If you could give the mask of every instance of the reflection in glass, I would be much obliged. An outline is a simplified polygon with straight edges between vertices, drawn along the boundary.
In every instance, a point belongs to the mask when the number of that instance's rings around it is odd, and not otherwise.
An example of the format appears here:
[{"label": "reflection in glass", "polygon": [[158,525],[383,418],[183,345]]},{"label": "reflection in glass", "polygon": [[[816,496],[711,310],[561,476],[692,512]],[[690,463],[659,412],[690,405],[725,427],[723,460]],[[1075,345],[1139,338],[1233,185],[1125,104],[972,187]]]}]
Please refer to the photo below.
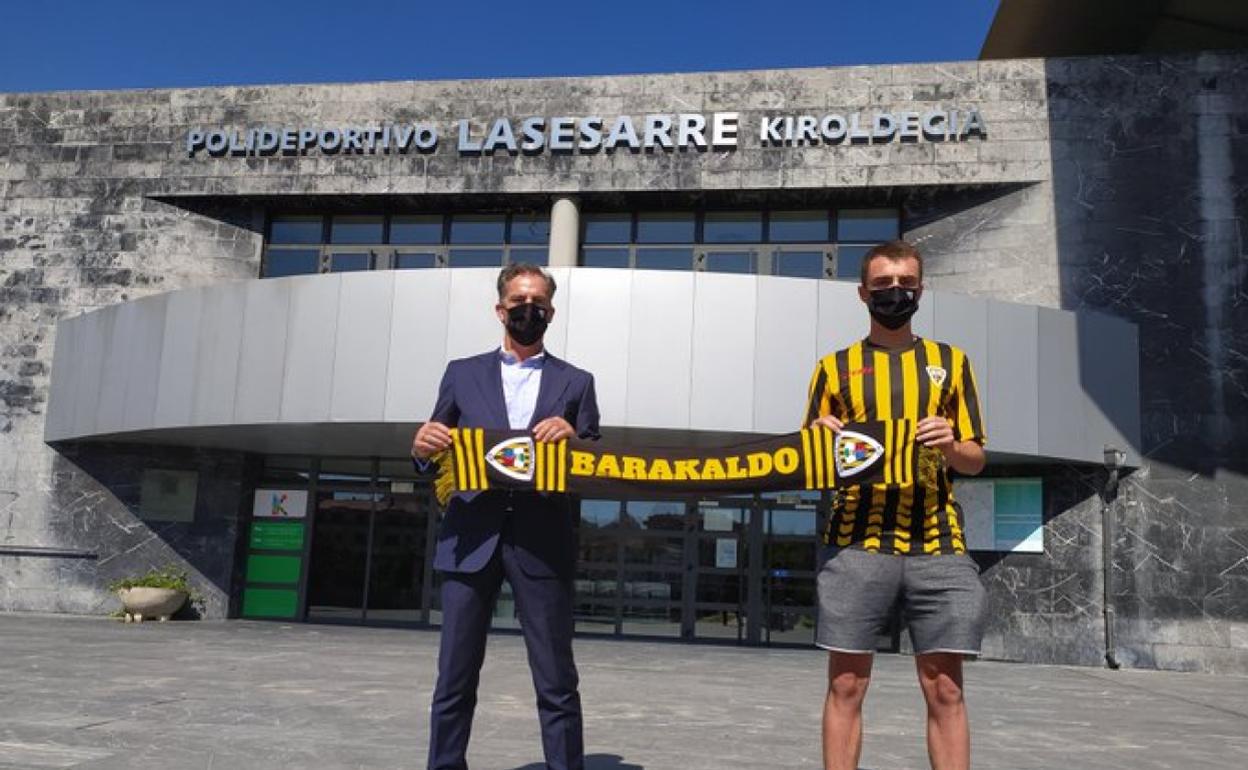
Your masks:
[{"label": "reflection in glass", "polygon": [[637,536],[625,536],[622,540],[624,561],[626,565],[636,565],[677,569],[683,567],[683,538],[648,538]]},{"label": "reflection in glass", "polygon": [[453,268],[464,267],[498,267],[502,265],[503,253],[501,249],[450,249],[448,257],[448,266]]},{"label": "reflection in glass", "polygon": [[618,562],[618,548],[617,541],[601,531],[583,525],[579,533],[578,542],[578,561],[583,564],[614,564]]},{"label": "reflection in glass", "polygon": [[702,239],[704,243],[758,243],[762,241],[762,214],[757,212],[709,212],[705,214]]},{"label": "reflection in glass", "polygon": [[394,269],[425,269],[437,267],[437,254],[429,252],[407,252],[401,251],[395,253],[394,260]]},{"label": "reflection in glass", "polygon": [[817,518],[815,510],[771,510],[765,521],[767,533],[779,535],[812,536],[816,534]]},{"label": "reflection in glass", "polygon": [[711,272],[746,274],[756,273],[756,254],[752,251],[713,251],[704,253],[703,266],[706,271]]},{"label": "reflection in glass", "polygon": [[744,583],[741,574],[704,574],[698,574],[697,581],[696,603],[701,604],[740,604],[744,602]]},{"label": "reflection in glass", "polygon": [[591,214],[584,217],[584,226],[583,243],[589,244],[608,243],[629,243],[631,239],[631,214]]},{"label": "reflection in glass", "polygon": [[694,243],[696,228],[696,219],[694,213],[643,213],[638,215],[637,226],[637,243]]},{"label": "reflection in glass", "polygon": [[517,244],[545,244],[549,242],[550,225],[549,218],[545,215],[526,215],[519,214],[513,215],[510,236],[510,243]]},{"label": "reflection in glass", "polygon": [[770,241],[775,242],[825,242],[829,240],[829,219],[826,211],[777,211],[770,214]]},{"label": "reflection in glass", "polygon": [[450,242],[460,244],[500,244],[504,242],[505,226],[505,217],[501,215],[454,215],[451,222]]},{"label": "reflection in glass", "polygon": [[621,503],[617,500],[603,500],[583,499],[580,504],[580,513],[582,532],[587,528],[617,528],[619,524]]},{"label": "reflection in glass", "polygon": [[545,248],[521,248],[513,247],[510,251],[510,260],[511,264],[524,263],[543,266],[547,265],[549,257],[549,251]]},{"label": "reflection in glass", "polygon": [[862,245],[842,245],[837,246],[836,269],[836,275],[838,279],[861,281],[861,270],[863,259],[873,246]]},{"label": "reflection in glass", "polygon": [[394,216],[391,221],[389,243],[394,244],[438,244],[442,243],[443,219],[441,215],[420,215],[418,216]]},{"label": "reflection in glass", "polygon": [[362,619],[369,519],[373,503],[377,496],[371,493],[338,491],[317,493],[307,593],[308,615],[310,619]]},{"label": "reflection in glass", "polygon": [[380,244],[383,240],[383,218],[379,216],[336,216],[331,219],[331,242],[342,244]]},{"label": "reflection in glass", "polygon": [[330,272],[336,273],[343,272],[366,271],[371,269],[372,255],[367,252],[340,252],[331,254],[330,259]]},{"label": "reflection in glass", "polygon": [[574,614],[577,632],[604,633],[614,633],[616,620],[615,599],[617,592],[617,582],[615,570],[582,570],[578,571],[575,583],[575,605]]},{"label": "reflection in glass", "polygon": [[678,501],[628,500],[625,509],[625,527],[635,529],[682,531],[685,527],[685,502]]},{"label": "reflection in glass", "polygon": [[416,622],[420,620],[428,512],[428,497],[413,494],[385,495],[381,498],[375,515],[368,600],[368,620]]},{"label": "reflection in glass", "polygon": [[623,620],[622,629],[624,634],[646,636],[679,637],[681,632],[680,618],[681,610],[679,606],[673,607],[627,606],[622,608]]},{"label": "reflection in glass", "polygon": [[320,252],[315,249],[268,249],[264,273],[266,277],[278,277],[295,275],[312,274],[319,272]]},{"label": "reflection in glass", "polygon": [[823,278],[825,273],[825,254],[821,251],[777,251],[773,256],[773,274],[781,276],[811,278]]},{"label": "reflection in glass", "polygon": [[837,211],[837,240],[841,242],[864,242],[872,244],[899,238],[899,212],[895,209],[842,209]]},{"label": "reflection in glass", "polygon": [[678,248],[638,248],[636,254],[636,269],[662,270],[688,270],[692,269],[693,250]]},{"label": "reflection in glass", "polygon": [[671,573],[659,571],[638,571],[631,567],[625,570],[622,592],[623,597],[637,599],[679,600],[681,596],[682,577],[677,573]]},{"label": "reflection in glass", "polygon": [[271,223],[270,236],[270,242],[277,244],[319,244],[322,239],[322,219],[318,216],[293,216],[274,218]]},{"label": "reflection in glass", "polygon": [[582,248],[581,265],[585,267],[618,268],[627,268],[629,264],[629,248],[602,248]]}]

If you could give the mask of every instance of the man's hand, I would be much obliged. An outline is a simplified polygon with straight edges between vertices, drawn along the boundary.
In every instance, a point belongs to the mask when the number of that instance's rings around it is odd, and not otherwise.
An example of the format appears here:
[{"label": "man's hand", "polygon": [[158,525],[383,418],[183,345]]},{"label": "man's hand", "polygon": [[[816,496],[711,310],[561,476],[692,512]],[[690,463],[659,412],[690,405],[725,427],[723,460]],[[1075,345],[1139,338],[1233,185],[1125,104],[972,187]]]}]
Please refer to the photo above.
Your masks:
[{"label": "man's hand", "polygon": [[835,433],[840,432],[844,426],[841,420],[831,415],[825,415],[818,418],[811,423],[811,427],[820,426],[826,428]]},{"label": "man's hand", "polygon": [[982,446],[974,440],[957,441],[951,424],[944,417],[930,416],[919,421],[916,428],[916,440],[926,446],[939,449],[944,455],[949,466],[959,473],[970,475],[975,475],[982,471],[986,461],[986,457]]},{"label": "man's hand", "polygon": [[416,433],[413,442],[411,453],[413,457],[424,460],[441,451],[450,447],[452,443],[450,429],[444,424],[433,421],[429,421],[421,426]]},{"label": "man's hand", "polygon": [[928,447],[940,449],[948,454],[955,442],[955,438],[952,426],[947,419],[939,416],[928,416],[917,422],[915,440]]},{"label": "man's hand", "polygon": [[574,429],[568,421],[561,417],[555,416],[544,419],[536,424],[533,429],[534,438],[540,442],[553,442],[574,437],[575,433]]}]

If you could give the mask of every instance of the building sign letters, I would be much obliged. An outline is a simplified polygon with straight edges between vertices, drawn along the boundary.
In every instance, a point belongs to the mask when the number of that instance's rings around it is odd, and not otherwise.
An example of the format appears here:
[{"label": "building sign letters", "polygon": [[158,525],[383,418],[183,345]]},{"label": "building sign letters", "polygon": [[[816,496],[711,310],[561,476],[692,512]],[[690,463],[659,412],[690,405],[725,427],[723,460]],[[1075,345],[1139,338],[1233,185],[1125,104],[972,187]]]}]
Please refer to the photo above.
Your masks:
[{"label": "building sign letters", "polygon": [[748,144],[761,147],[872,144],[895,142],[957,142],[987,138],[987,127],[978,109],[953,107],[918,111],[859,111],[850,113],[765,115],[749,125],[739,112],[648,114],[643,116],[491,118],[482,122],[461,118],[444,127],[432,122],[333,125],[226,127],[196,127],[186,133],[185,150],[188,157],[258,157],[284,155],[381,155],[437,152],[441,146],[452,144],[460,156],[507,154],[648,152],[681,150],[730,151]]}]

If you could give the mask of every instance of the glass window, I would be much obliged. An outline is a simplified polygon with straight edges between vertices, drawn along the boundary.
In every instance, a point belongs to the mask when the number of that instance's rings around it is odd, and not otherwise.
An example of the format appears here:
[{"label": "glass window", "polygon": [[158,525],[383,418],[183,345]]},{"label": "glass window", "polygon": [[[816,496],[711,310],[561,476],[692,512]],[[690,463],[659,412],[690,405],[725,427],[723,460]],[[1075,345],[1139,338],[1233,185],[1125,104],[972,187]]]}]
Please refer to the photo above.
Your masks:
[{"label": "glass window", "polygon": [[501,215],[457,215],[452,218],[450,238],[451,243],[464,244],[500,244],[504,242],[505,226],[505,217]]},{"label": "glass window", "polygon": [[837,249],[836,276],[839,279],[861,281],[861,269],[863,258],[874,246],[860,245],[839,245]]},{"label": "glass window", "polygon": [[281,244],[313,244],[322,242],[322,218],[318,216],[299,216],[297,217],[275,217],[271,224],[270,242]]},{"label": "glass window", "polygon": [[624,268],[629,267],[629,248],[603,248],[583,248],[581,258],[581,265],[587,267]]},{"label": "glass window", "polygon": [[526,263],[544,266],[548,263],[549,251],[547,248],[527,248],[513,247],[510,251],[510,259],[511,263]]},{"label": "glass window", "polygon": [[629,527],[655,530],[667,530],[684,531],[685,505],[682,501],[630,500],[626,502],[625,515]]},{"label": "glass window", "polygon": [[466,267],[498,267],[502,265],[503,259],[503,253],[501,249],[451,249],[448,256],[448,266],[453,268]]},{"label": "glass window", "polygon": [[585,244],[606,243],[629,243],[631,239],[631,214],[590,214],[585,217],[583,240]]},{"label": "glass window", "polygon": [[813,536],[817,534],[817,517],[815,512],[811,510],[770,510],[765,520],[766,531],[778,535],[803,536]]},{"label": "glass window", "polygon": [[441,215],[421,215],[419,216],[396,216],[391,219],[390,244],[438,244],[442,242],[443,219]]},{"label": "glass window", "polygon": [[540,216],[528,214],[513,215],[510,237],[510,243],[517,244],[545,244],[549,242],[550,226],[549,218],[544,215]]},{"label": "glass window", "polygon": [[614,528],[618,526],[620,515],[620,502],[616,500],[593,500],[587,499],[581,501],[580,514],[582,528]]},{"label": "glass window", "polygon": [[638,215],[637,243],[692,243],[695,239],[696,220],[693,213],[644,213]]},{"label": "glass window", "polygon": [[812,250],[804,251],[777,251],[773,256],[773,274],[781,276],[809,278],[823,278],[825,274],[825,256],[822,251]]},{"label": "glass window", "polygon": [[316,249],[270,249],[267,253],[265,272],[265,277],[278,277],[294,275],[311,274],[319,272],[320,251]]},{"label": "glass window", "polygon": [[437,267],[437,254],[430,252],[415,252],[397,251],[394,257],[394,269],[425,269]]},{"label": "glass window", "polygon": [[762,213],[740,212],[709,212],[705,215],[703,231],[703,243],[756,243],[762,241]]},{"label": "glass window", "polygon": [[365,271],[370,270],[372,266],[372,255],[368,252],[341,252],[331,254],[330,261],[330,271],[335,273],[342,272]]},{"label": "glass window", "polygon": [[750,274],[756,272],[756,253],[752,251],[709,251],[704,254],[703,261],[703,269],[709,272],[716,272]]},{"label": "glass window", "polygon": [[663,270],[688,270],[692,269],[693,250],[685,248],[638,248],[636,256],[636,268],[640,269]]},{"label": "glass window", "polygon": [[899,238],[899,218],[898,211],[894,209],[842,209],[837,212],[837,240],[843,242],[867,242],[872,244]]},{"label": "glass window", "polygon": [[383,240],[383,218],[379,216],[374,217],[362,216],[338,216],[332,218],[331,227],[331,243],[367,244],[380,244]]},{"label": "glass window", "polygon": [[829,240],[829,219],[826,211],[777,211],[770,214],[770,240],[774,242],[825,242]]}]

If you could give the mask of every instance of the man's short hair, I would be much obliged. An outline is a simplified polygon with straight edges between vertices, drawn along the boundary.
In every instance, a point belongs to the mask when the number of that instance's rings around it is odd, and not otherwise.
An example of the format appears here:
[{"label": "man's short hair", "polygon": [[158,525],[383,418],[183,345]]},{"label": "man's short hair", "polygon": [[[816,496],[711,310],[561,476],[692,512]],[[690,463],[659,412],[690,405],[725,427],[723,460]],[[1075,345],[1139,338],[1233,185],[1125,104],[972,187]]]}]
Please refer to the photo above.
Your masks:
[{"label": "man's short hair", "polygon": [[549,289],[548,298],[553,300],[556,289],[556,282],[552,275],[541,267],[535,264],[523,262],[506,265],[500,272],[497,281],[497,290],[500,301],[504,299],[507,285],[513,279],[521,275],[534,275],[542,277],[546,282]]},{"label": "man's short hair", "polygon": [[914,246],[903,240],[898,239],[881,243],[871,249],[863,258],[861,265],[861,274],[860,279],[863,286],[867,285],[869,266],[874,259],[883,258],[895,262],[907,259],[915,259],[919,266],[919,277],[922,281],[923,271],[923,259],[920,253]]}]

